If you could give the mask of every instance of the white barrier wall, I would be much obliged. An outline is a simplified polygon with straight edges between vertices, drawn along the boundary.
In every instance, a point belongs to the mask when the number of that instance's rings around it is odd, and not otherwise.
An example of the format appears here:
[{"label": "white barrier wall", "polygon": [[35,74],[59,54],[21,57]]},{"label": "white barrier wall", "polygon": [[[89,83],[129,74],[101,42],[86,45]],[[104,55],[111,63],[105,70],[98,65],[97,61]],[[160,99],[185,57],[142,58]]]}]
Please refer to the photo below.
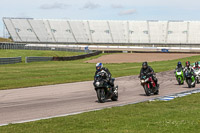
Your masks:
[{"label": "white barrier wall", "polygon": [[128,43],[139,44],[159,44],[191,44],[200,44],[200,21],[129,21],[95,20],[46,20],[28,19],[6,18],[2,18],[9,33],[15,42],[33,42],[70,43],[115,43],[124,44]]}]

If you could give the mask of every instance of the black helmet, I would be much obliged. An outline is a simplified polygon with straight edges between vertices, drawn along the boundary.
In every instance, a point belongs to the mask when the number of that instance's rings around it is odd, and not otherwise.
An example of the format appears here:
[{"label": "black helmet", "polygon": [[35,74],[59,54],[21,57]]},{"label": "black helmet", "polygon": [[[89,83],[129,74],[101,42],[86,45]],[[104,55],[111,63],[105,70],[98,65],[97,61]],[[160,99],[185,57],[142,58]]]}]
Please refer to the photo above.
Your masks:
[{"label": "black helmet", "polygon": [[195,62],[195,67],[198,67],[199,63],[197,62],[199,61]]},{"label": "black helmet", "polygon": [[182,67],[182,63],[179,61],[177,64],[178,67]]},{"label": "black helmet", "polygon": [[190,65],[190,61],[187,61],[186,63],[186,67],[189,67]]},{"label": "black helmet", "polygon": [[142,68],[145,69],[148,67],[148,63],[147,62],[143,62],[142,64]]}]

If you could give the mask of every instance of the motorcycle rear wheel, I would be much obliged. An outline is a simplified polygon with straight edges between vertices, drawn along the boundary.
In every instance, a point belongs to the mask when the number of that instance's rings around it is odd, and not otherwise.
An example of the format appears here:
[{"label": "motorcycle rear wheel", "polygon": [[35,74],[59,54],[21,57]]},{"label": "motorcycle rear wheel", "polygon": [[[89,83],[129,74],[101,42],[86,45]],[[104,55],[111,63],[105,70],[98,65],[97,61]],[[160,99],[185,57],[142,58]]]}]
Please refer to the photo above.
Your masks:
[{"label": "motorcycle rear wheel", "polygon": [[194,83],[193,87],[195,87],[197,85]]},{"label": "motorcycle rear wheel", "polygon": [[158,95],[159,94],[159,90],[158,89],[155,93],[154,91],[154,95]]},{"label": "motorcycle rear wheel", "polygon": [[[116,94],[115,92],[111,98],[112,101],[117,101],[118,99],[118,89]],[[117,87],[119,86],[115,87],[115,90],[114,91],[119,88]]]},{"label": "motorcycle rear wheel", "polygon": [[196,82],[198,85],[200,82],[199,83],[199,78],[198,79],[197,77]]}]

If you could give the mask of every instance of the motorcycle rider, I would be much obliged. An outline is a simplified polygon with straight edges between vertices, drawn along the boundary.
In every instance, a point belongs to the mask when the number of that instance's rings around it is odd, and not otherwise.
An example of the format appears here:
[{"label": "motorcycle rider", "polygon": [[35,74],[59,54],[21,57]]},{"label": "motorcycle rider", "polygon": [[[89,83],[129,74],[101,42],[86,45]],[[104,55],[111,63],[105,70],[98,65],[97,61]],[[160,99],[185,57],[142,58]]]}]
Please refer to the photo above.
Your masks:
[{"label": "motorcycle rider", "polygon": [[[182,70],[184,73],[184,67],[183,67],[181,62],[180,61],[176,64],[178,65],[176,67],[174,73],[176,73],[176,71],[180,70],[178,71]],[[184,75],[183,73],[183,78],[185,78]]]},{"label": "motorcycle rider", "polygon": [[148,67],[148,63],[147,62],[143,62],[142,65],[142,67],[140,73],[140,78],[141,80],[142,76],[149,75],[153,77],[152,79],[153,79],[157,87],[159,87],[159,84],[157,83],[158,81],[155,74],[153,69],[149,66]]},{"label": "motorcycle rider", "polygon": [[181,62],[179,61],[177,64],[175,71],[176,72],[178,70],[182,70],[183,72],[184,68],[185,67],[183,67]]},{"label": "motorcycle rider", "polygon": [[199,70],[200,69],[198,61],[196,63],[195,61],[195,66],[192,68],[195,70]]},{"label": "motorcycle rider", "polygon": [[194,68],[193,70],[192,66],[190,66],[190,61],[188,61],[187,60],[186,65],[184,69],[184,74],[185,76],[185,72],[188,70],[192,73],[195,78]]},{"label": "motorcycle rider", "polygon": [[101,63],[97,63],[96,66],[96,70],[94,78],[94,81],[96,76],[99,72],[103,71],[107,74],[105,76],[105,80],[113,89],[114,85],[114,80],[112,80],[111,76],[112,76],[109,70],[108,69],[108,68],[103,67],[103,64]]}]

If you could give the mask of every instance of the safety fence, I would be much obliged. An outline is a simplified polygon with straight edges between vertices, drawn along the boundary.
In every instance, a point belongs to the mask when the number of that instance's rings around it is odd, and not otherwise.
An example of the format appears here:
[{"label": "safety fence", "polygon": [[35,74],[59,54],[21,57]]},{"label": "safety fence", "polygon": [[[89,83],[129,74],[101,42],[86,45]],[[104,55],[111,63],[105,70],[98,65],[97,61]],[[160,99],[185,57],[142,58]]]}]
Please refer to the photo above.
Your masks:
[{"label": "safety fence", "polygon": [[75,47],[77,46],[72,47],[68,47],[68,45],[64,45],[61,47],[56,46],[58,45],[54,45],[42,44],[43,45],[39,44],[30,44],[14,43],[0,43],[0,49],[14,49],[29,50],[44,50],[59,51],[75,52],[84,52],[88,53],[93,52],[87,49],[83,50],[85,49],[81,49],[81,47]]},{"label": "safety fence", "polygon": [[8,58],[0,58],[0,64],[13,64],[22,62],[22,57],[12,57]]},{"label": "safety fence", "polygon": [[26,57],[25,59],[25,63],[35,62],[46,61],[52,61],[53,59],[53,57]]},{"label": "safety fence", "polygon": [[56,61],[66,61],[75,60],[82,59],[94,56],[98,55],[103,52],[100,51],[97,51],[92,53],[80,55],[67,57],[53,57],[53,60]]}]

